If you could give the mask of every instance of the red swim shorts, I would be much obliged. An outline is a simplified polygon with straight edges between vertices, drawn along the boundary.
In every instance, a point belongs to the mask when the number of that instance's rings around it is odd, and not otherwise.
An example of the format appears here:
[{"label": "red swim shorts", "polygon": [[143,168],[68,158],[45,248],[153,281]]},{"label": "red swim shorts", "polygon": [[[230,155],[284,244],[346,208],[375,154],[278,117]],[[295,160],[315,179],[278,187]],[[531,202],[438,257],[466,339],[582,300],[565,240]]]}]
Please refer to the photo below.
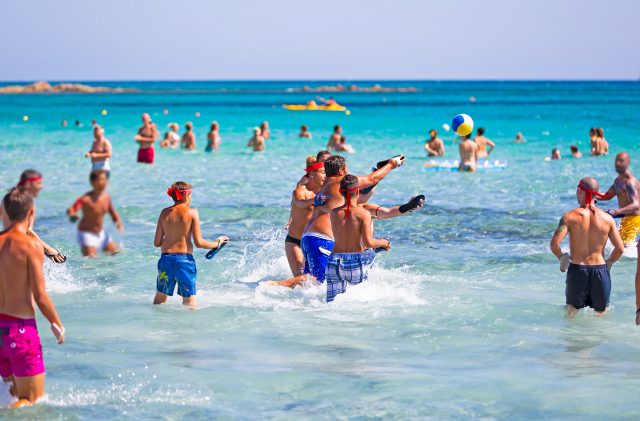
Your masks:
[{"label": "red swim shorts", "polygon": [[137,162],[142,163],[144,163],[153,164],[154,160],[154,148],[152,147],[151,147],[143,149],[139,149]]}]

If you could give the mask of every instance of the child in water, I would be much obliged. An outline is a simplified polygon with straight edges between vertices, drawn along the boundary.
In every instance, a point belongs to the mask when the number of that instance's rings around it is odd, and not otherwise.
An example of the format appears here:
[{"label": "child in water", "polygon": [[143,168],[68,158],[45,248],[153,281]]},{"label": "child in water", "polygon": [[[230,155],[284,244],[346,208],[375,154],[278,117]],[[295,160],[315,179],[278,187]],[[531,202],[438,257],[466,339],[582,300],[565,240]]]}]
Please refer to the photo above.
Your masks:
[{"label": "child in water", "polygon": [[79,210],[82,210],[82,217],[78,225],[78,231],[77,238],[80,245],[83,256],[92,257],[96,257],[98,250],[114,255],[118,252],[116,244],[108,233],[105,232],[103,227],[105,214],[109,213],[118,230],[123,231],[123,225],[119,215],[115,210],[110,196],[106,191],[108,183],[107,171],[103,170],[93,170],[90,174],[90,182],[93,189],[76,200],[76,202],[66,211],[69,217],[71,222],[75,223],[79,218],[77,214]]},{"label": "child in water", "polygon": [[177,283],[179,295],[183,297],[183,305],[194,308],[196,304],[196,286],[197,270],[195,261],[193,257],[193,242],[197,248],[210,249],[217,249],[223,244],[228,242],[229,238],[225,236],[220,237],[213,242],[204,240],[202,236],[198,211],[190,207],[192,186],[186,182],[178,181],[167,190],[167,194],[173,199],[175,205],[163,209],[158,220],[154,241],[154,247],[161,247],[162,255],[158,262],[157,289],[153,304],[162,304],[166,303],[168,296],[172,296]]}]

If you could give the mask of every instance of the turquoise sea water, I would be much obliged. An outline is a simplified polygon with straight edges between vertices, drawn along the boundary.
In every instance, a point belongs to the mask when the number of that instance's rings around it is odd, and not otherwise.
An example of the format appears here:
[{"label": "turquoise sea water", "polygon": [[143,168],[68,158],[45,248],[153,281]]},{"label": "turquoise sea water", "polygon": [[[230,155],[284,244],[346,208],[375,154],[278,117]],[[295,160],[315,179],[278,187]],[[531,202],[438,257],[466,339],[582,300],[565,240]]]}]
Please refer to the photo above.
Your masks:
[{"label": "turquoise sea water", "polygon": [[[67,343],[58,347],[40,316],[49,394],[42,404],[16,413],[0,409],[0,416],[30,419],[470,419],[596,419],[637,418],[640,414],[640,329],[633,324],[635,260],[625,258],[614,267],[610,314],[600,319],[587,310],[571,321],[563,318],[564,278],[547,246],[561,214],[575,205],[575,185],[582,176],[597,176],[604,190],[614,180],[613,157],[543,161],[554,146],[567,158],[570,144],[577,144],[587,156],[590,126],[603,127],[613,154],[627,150],[635,164],[640,158],[637,117],[640,113],[640,83],[496,82],[398,82],[381,84],[419,87],[416,93],[338,93],[334,97],[351,109],[352,115],[285,111],[281,103],[304,103],[314,95],[287,91],[312,82],[179,82],[147,83],[129,82],[106,84],[140,88],[143,93],[125,94],[0,95],[0,186],[10,188],[24,168],[36,168],[45,175],[45,189],[37,199],[39,235],[69,255],[66,266],[45,265],[48,288],[67,330]],[[377,235],[391,238],[393,250],[381,256],[367,283],[354,287],[327,306],[321,287],[292,291],[265,286],[262,282],[289,276],[283,245],[291,192],[302,173],[305,156],[323,150],[333,125],[340,124],[357,153],[347,156],[351,172],[364,173],[376,161],[403,152],[408,158],[405,166],[386,177],[372,201],[385,205],[399,204],[422,192],[429,202],[424,211],[376,224]],[[211,262],[197,250],[199,311],[184,310],[175,296],[166,306],[152,307],[158,254],[152,243],[158,212],[171,203],[164,190],[179,178],[194,184],[193,205],[200,210],[204,232],[210,237],[227,234],[233,242]],[[110,191],[125,223],[125,232],[117,237],[127,251],[112,258],[82,259],[75,241],[75,227],[66,220],[65,209],[88,188],[89,163],[83,156],[92,143],[90,121],[96,118],[114,145]],[[508,161],[506,170],[466,174],[424,171],[423,139],[430,127],[439,128],[460,112],[469,113],[497,145],[493,158]],[[142,112],[150,112],[163,131],[167,123],[194,121],[198,151],[156,150],[156,166],[138,166],[133,138]],[[255,155],[244,148],[253,127],[267,119],[273,133],[265,153]],[[223,144],[217,155],[203,153],[209,122],[218,120]],[[450,160],[457,157],[452,135],[440,130]],[[301,140],[296,137],[300,124],[309,124],[314,140]],[[527,145],[511,143],[518,130],[527,137]],[[84,123],[83,129],[72,126],[76,118]]]}]

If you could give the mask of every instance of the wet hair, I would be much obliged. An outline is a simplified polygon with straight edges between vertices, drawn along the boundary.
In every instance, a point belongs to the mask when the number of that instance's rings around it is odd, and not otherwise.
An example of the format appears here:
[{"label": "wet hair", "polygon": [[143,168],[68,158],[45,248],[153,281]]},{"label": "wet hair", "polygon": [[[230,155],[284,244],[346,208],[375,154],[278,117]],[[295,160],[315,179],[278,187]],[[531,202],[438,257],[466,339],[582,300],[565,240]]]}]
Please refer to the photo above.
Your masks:
[{"label": "wet hair", "polygon": [[317,162],[317,160],[316,156],[310,155],[309,154],[306,158],[306,165],[308,166],[316,162]]},{"label": "wet hair", "polygon": [[485,129],[481,127],[477,129],[477,134],[481,136],[485,133]]},{"label": "wet hair", "polygon": [[578,152],[578,147],[575,145],[571,145],[570,148],[571,151],[575,153],[576,152]]},{"label": "wet hair", "polygon": [[101,174],[102,175],[106,175],[104,176],[108,178],[108,174],[107,171],[100,169],[96,169],[98,170],[92,170],[89,177],[89,181],[92,182],[97,181]]},{"label": "wet hair", "polygon": [[306,125],[302,125],[301,128],[302,131],[308,131],[308,126]]},{"label": "wet hair", "polygon": [[331,152],[325,150],[318,152],[318,154],[316,156],[316,160],[319,162],[324,162],[326,161],[328,157],[332,156]]},{"label": "wet hair", "polygon": [[31,169],[26,169],[28,170],[23,171],[20,177],[20,179],[18,185],[22,185],[24,184],[26,180],[35,178],[39,177],[43,177],[41,173],[35,170]]},{"label": "wet hair", "polygon": [[598,137],[604,137],[604,132],[603,128],[597,128],[596,127],[595,132]]},{"label": "wet hair", "polygon": [[27,217],[33,205],[33,199],[31,194],[27,191],[18,187],[14,187],[4,196],[2,203],[6,214],[10,221],[24,221]]},{"label": "wet hair", "polygon": [[555,149],[552,149],[551,153],[554,154],[557,152],[560,152],[558,148],[553,148]]},{"label": "wet hair", "polygon": [[332,177],[337,176],[340,170],[344,169],[346,164],[346,160],[344,157],[337,155],[333,155],[326,159],[325,164],[325,170],[327,177]]},{"label": "wet hair", "polygon": [[594,191],[598,191],[599,189],[599,183],[595,178],[591,177],[586,177],[582,179],[581,179],[579,183],[579,184],[587,189]]},{"label": "wet hair", "polygon": [[[178,190],[191,190],[193,186],[186,182],[182,181],[177,181],[171,185],[171,189]],[[182,202],[186,199],[185,195],[181,201],[177,200],[175,193],[172,193],[171,196],[175,203]]]},{"label": "wet hair", "polygon": [[[346,191],[357,187],[359,183],[358,178],[357,176],[350,174],[349,174],[344,177],[343,178],[340,183],[340,187],[341,193],[343,197],[346,197]],[[345,190],[345,192],[342,192],[342,190]]]},{"label": "wet hair", "polygon": [[336,132],[341,129],[341,126],[339,125],[335,125],[334,128],[334,132]]}]

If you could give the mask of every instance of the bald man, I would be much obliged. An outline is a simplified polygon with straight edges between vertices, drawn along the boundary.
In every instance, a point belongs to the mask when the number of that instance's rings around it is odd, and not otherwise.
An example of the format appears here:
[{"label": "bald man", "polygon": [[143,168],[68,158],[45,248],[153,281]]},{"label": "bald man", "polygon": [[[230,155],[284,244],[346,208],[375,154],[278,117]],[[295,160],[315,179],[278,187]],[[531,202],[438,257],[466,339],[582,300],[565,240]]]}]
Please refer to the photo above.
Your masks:
[{"label": "bald man", "polygon": [[[551,252],[559,259],[561,272],[567,271],[566,284],[566,304],[567,316],[573,317],[579,308],[592,307],[599,316],[605,313],[609,302],[611,286],[610,268],[621,256],[624,249],[623,244],[613,219],[609,214],[595,207],[594,199],[598,193],[599,185],[595,178],[582,178],[577,187],[576,194],[579,206],[563,215],[550,243]],[[604,259],[604,249],[608,238],[611,242],[614,248],[607,260]],[[561,249],[561,243],[568,234],[570,245],[570,253],[563,253]]]},{"label": "bald man", "polygon": [[628,153],[623,152],[616,155],[615,162],[615,169],[618,175],[613,184],[604,195],[597,196],[599,200],[607,201],[617,196],[619,208],[606,211],[613,216],[619,215],[623,215],[620,224],[619,232],[625,246],[635,245],[636,238],[640,230],[640,185],[629,169],[630,163],[630,157]]},{"label": "bald man", "polygon": [[154,142],[159,138],[160,134],[156,126],[152,121],[150,115],[147,113],[142,113],[142,121],[143,125],[139,128],[137,135],[135,137],[135,141],[139,143],[138,157],[137,162],[142,163],[153,164],[154,160]]}]

